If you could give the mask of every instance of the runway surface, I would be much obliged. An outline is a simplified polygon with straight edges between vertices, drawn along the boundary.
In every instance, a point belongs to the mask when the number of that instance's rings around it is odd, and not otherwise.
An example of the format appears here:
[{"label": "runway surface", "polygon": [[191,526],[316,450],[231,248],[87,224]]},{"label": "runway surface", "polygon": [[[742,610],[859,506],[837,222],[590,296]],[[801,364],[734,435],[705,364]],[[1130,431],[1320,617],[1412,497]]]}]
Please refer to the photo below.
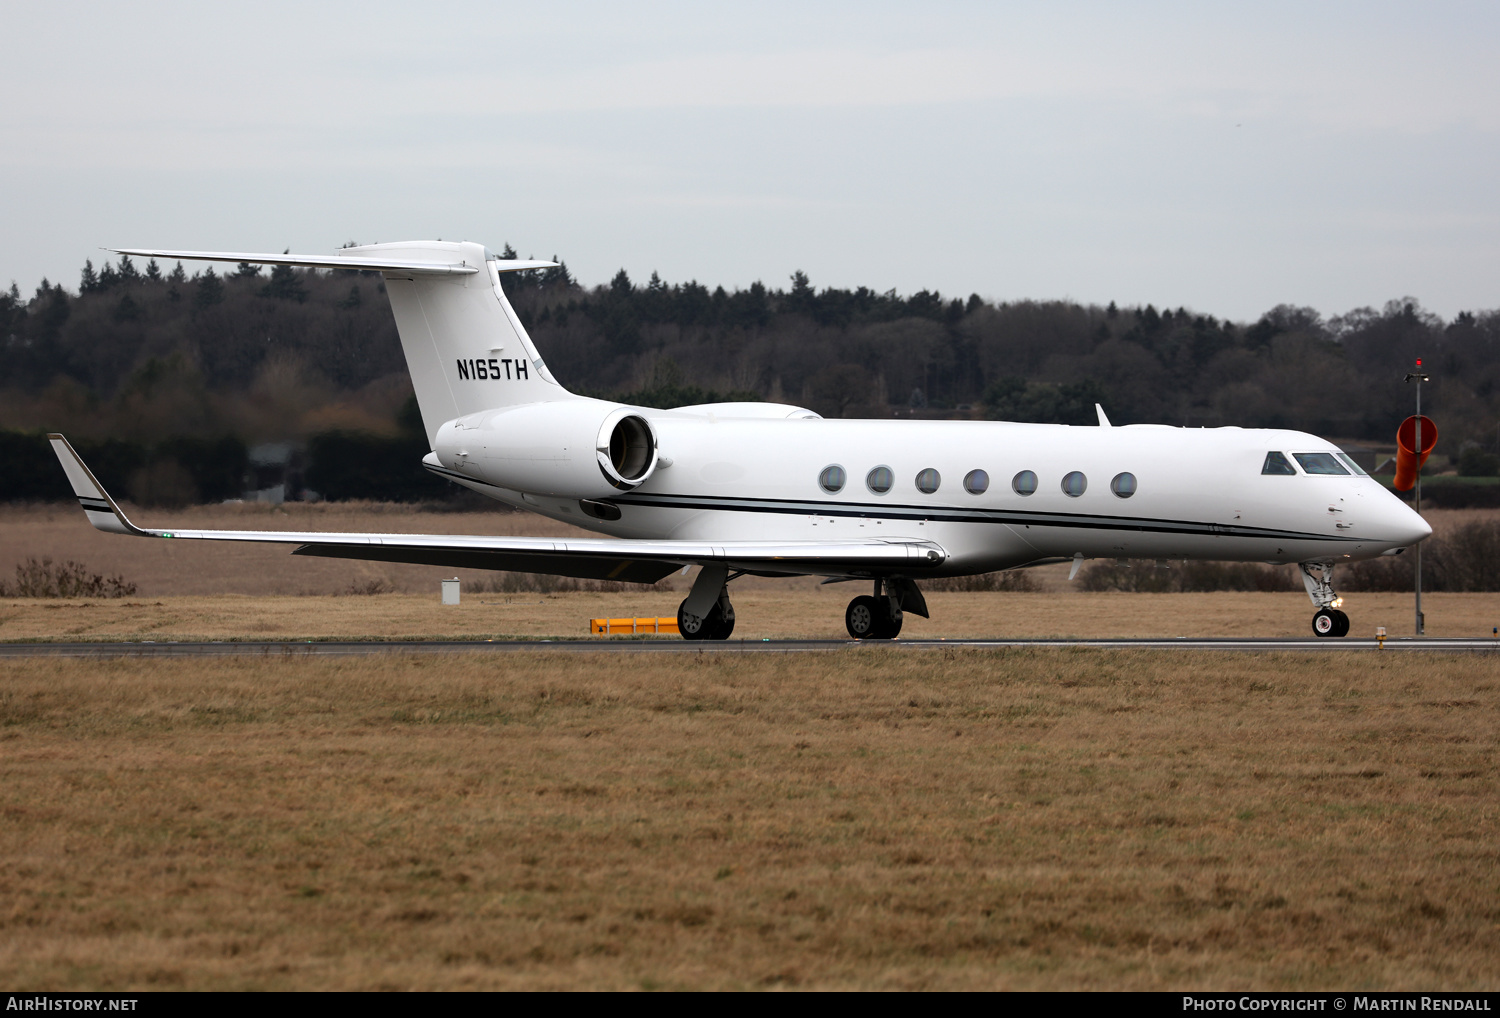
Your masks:
[{"label": "runway surface", "polygon": [[633,654],[644,653],[790,653],[888,648],[900,651],[951,649],[1135,649],[1252,652],[1500,652],[1500,642],[1495,639],[1403,638],[1386,640],[1382,648],[1374,639],[1261,638],[1091,639],[1036,639],[868,640],[741,640],[691,642],[679,639],[637,639],[474,641],[300,641],[0,643],[0,658],[38,657],[199,656],[347,656],[389,653],[423,654],[537,652]]}]

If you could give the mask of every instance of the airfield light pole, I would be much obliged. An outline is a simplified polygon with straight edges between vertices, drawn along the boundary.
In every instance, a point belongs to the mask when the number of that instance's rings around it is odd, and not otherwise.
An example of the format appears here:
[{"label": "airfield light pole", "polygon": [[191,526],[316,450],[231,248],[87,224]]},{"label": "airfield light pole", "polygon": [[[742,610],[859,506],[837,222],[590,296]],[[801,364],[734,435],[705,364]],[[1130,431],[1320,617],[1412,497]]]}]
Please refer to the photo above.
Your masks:
[{"label": "airfield light pole", "polygon": [[[1414,445],[1417,457],[1414,504],[1415,511],[1420,515],[1421,499],[1421,470],[1422,424],[1420,394],[1422,382],[1430,378],[1422,370],[1422,362],[1419,357],[1416,361],[1416,370],[1405,375],[1405,382],[1416,381],[1416,411]],[[1415,614],[1414,631],[1416,636],[1425,636],[1424,618],[1421,603],[1422,582],[1421,563],[1421,542],[1415,547]]]}]

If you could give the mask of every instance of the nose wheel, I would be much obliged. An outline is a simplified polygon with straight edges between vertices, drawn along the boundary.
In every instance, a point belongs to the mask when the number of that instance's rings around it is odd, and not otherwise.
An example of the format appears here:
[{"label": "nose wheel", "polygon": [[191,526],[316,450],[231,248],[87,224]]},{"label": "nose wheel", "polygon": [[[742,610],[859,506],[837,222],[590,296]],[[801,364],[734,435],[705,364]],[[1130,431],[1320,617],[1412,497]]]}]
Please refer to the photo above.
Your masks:
[{"label": "nose wheel", "polygon": [[1317,637],[1337,638],[1346,636],[1349,631],[1350,623],[1347,614],[1338,609],[1324,608],[1315,613],[1312,622],[1313,631]]},{"label": "nose wheel", "polygon": [[1350,623],[1348,616],[1337,607],[1343,602],[1332,589],[1333,562],[1304,562],[1299,565],[1306,590],[1313,603],[1318,609],[1313,617],[1312,626],[1314,634],[1321,638],[1338,638],[1346,636],[1349,631]]}]

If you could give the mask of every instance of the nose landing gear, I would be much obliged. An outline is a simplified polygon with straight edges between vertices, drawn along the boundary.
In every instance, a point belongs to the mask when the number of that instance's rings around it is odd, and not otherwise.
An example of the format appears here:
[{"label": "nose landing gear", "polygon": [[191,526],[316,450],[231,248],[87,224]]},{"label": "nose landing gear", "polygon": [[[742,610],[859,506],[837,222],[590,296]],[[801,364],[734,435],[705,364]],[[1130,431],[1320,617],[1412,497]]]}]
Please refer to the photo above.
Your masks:
[{"label": "nose landing gear", "polygon": [[1320,637],[1342,637],[1347,635],[1350,625],[1349,617],[1341,610],[1325,608],[1316,612],[1312,620],[1313,632]]},{"label": "nose landing gear", "polygon": [[1305,587],[1310,598],[1318,609],[1312,620],[1313,633],[1320,638],[1341,638],[1348,634],[1350,627],[1350,619],[1340,608],[1342,601],[1333,590],[1331,580],[1334,562],[1305,562],[1299,564]]}]

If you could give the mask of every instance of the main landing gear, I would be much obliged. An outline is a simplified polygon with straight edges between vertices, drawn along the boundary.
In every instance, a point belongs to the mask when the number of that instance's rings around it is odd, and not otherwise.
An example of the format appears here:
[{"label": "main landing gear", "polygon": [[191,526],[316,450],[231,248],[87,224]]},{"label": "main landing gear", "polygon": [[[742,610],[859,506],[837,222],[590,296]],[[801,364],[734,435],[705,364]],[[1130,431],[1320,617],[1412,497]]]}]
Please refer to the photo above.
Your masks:
[{"label": "main landing gear", "polygon": [[903,613],[893,598],[867,595],[854,598],[846,608],[846,629],[853,639],[894,639],[900,632],[903,622]]},{"label": "main landing gear", "polygon": [[725,567],[718,566],[705,566],[700,572],[691,592],[679,607],[677,614],[679,633],[685,640],[727,640],[732,633],[735,625],[735,613],[728,594],[727,582],[740,574],[730,575]]},{"label": "main landing gear", "polygon": [[1314,634],[1321,638],[1341,638],[1348,634],[1350,627],[1350,619],[1340,608],[1342,601],[1333,590],[1331,581],[1334,562],[1305,562],[1299,564],[1305,587],[1311,600],[1318,609],[1311,620]]},{"label": "main landing gear", "polygon": [[902,577],[875,578],[873,595],[855,597],[846,608],[846,628],[851,637],[857,640],[882,639],[894,639],[901,631],[905,609],[928,618],[928,611],[921,593],[913,581]]},{"label": "main landing gear", "polygon": [[[893,639],[900,633],[905,611],[929,618],[925,600],[915,582],[907,577],[874,578],[873,595],[853,598],[846,611],[846,628],[853,639]],[[730,573],[726,567],[709,565],[702,568],[688,597],[680,604],[677,614],[679,633],[685,640],[724,640],[730,638],[735,626],[735,613],[729,597],[727,583],[743,573]]]},{"label": "main landing gear", "polygon": [[729,638],[735,627],[735,614],[726,589],[719,599],[713,603],[706,616],[700,617],[687,612],[688,598],[683,601],[677,612],[679,631],[685,640],[724,640]]}]

